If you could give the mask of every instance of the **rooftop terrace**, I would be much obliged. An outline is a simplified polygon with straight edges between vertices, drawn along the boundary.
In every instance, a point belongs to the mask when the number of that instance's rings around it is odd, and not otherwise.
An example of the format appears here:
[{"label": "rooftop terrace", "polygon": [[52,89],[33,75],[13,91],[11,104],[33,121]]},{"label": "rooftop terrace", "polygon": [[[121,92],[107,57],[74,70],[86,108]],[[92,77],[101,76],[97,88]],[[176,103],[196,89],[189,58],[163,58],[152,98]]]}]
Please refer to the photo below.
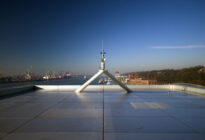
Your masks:
[{"label": "rooftop terrace", "polygon": [[39,139],[46,140],[86,140],[148,140],[152,139],[163,140],[180,140],[184,139],[189,140],[205,140],[205,95],[200,95],[188,94],[181,91],[161,90],[133,90],[132,93],[126,94],[122,91],[117,89],[113,90],[102,86],[98,86],[93,90],[78,94],[68,89],[61,90],[52,86],[54,88],[30,91],[28,93],[6,98],[0,100],[0,139],[5,140],[35,140]]}]

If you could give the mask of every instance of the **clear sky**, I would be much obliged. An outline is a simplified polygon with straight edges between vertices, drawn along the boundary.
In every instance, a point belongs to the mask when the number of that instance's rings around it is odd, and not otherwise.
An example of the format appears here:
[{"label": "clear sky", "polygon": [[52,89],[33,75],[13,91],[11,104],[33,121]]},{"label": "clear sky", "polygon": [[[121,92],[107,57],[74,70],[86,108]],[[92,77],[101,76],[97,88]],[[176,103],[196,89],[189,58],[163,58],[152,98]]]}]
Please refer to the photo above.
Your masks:
[{"label": "clear sky", "polygon": [[102,39],[103,41],[107,59],[106,66],[110,72],[120,71],[121,73],[126,72],[170,68],[180,68],[198,65],[205,65],[205,0],[137,0],[133,1],[125,0],[120,1],[104,0],[103,1],[97,0],[75,0],[71,1],[67,0],[43,0],[39,1],[25,0],[0,0],[0,73],[5,74],[23,72],[32,65],[34,72],[44,72],[49,70],[60,71],[69,71],[74,74],[92,74],[96,72],[100,65],[100,55]]}]

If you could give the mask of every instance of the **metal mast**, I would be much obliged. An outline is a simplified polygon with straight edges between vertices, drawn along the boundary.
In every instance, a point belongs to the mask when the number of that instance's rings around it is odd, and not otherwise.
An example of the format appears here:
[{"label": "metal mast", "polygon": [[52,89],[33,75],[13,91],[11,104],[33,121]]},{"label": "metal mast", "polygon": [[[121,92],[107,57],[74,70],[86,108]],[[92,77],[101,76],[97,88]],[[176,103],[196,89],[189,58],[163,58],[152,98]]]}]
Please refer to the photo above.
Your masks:
[{"label": "metal mast", "polygon": [[104,51],[103,42],[102,40],[102,50],[101,55],[102,53],[101,64],[101,69],[86,82],[75,91],[78,93],[79,93],[83,91],[86,87],[96,79],[103,74],[105,74],[107,76],[113,81],[126,91],[128,93],[132,91],[125,85],[118,80],[111,74],[106,70],[105,69],[105,60],[106,62],[105,56],[106,52]]},{"label": "metal mast", "polygon": [[105,56],[106,52],[104,51],[103,40],[102,43],[102,50],[101,55],[102,53],[101,64],[101,70],[105,70],[105,60],[106,62]]}]

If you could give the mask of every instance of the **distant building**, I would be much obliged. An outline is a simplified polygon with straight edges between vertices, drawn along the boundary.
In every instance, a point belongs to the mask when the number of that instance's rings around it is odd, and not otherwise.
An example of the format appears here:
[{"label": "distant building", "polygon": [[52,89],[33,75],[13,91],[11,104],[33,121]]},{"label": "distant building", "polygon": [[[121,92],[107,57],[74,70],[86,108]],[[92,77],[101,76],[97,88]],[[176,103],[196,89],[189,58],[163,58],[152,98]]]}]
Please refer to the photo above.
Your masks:
[{"label": "distant building", "polygon": [[117,71],[117,73],[116,71],[114,75],[116,79],[120,81],[124,84],[127,84],[128,80],[128,76],[119,75],[121,74]]},{"label": "distant building", "polygon": [[114,76],[117,78],[118,77],[120,77],[120,73],[119,72],[115,72]]},{"label": "distant building", "polygon": [[128,77],[129,77],[128,83],[130,84],[143,85],[157,84],[157,81],[155,80],[149,80],[138,77],[136,74],[131,73],[131,75],[130,73]]},{"label": "distant building", "polygon": [[120,76],[120,81],[124,84],[128,84],[128,80],[129,80],[128,76]]},{"label": "distant building", "polygon": [[26,72],[25,75],[25,80],[31,80],[31,76],[29,72]]},{"label": "distant building", "polygon": [[142,80],[142,78],[137,77],[137,75],[132,73],[128,75],[129,79],[136,80]]}]

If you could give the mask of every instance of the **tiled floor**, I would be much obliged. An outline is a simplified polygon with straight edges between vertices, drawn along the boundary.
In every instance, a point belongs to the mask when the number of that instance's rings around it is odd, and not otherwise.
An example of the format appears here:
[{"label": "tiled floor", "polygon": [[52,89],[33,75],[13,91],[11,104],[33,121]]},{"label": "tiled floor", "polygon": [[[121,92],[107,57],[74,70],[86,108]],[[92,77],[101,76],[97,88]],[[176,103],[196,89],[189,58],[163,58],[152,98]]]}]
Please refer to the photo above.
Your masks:
[{"label": "tiled floor", "polygon": [[161,140],[180,140],[184,139],[189,140],[205,140],[205,96],[192,95],[180,92],[160,91],[151,91],[141,90],[126,94],[121,91],[105,91],[94,91],[79,94],[69,91],[52,91],[40,90],[21,95],[0,100],[0,139],[5,140],[65,140],[138,140],[148,140],[152,139]]}]

